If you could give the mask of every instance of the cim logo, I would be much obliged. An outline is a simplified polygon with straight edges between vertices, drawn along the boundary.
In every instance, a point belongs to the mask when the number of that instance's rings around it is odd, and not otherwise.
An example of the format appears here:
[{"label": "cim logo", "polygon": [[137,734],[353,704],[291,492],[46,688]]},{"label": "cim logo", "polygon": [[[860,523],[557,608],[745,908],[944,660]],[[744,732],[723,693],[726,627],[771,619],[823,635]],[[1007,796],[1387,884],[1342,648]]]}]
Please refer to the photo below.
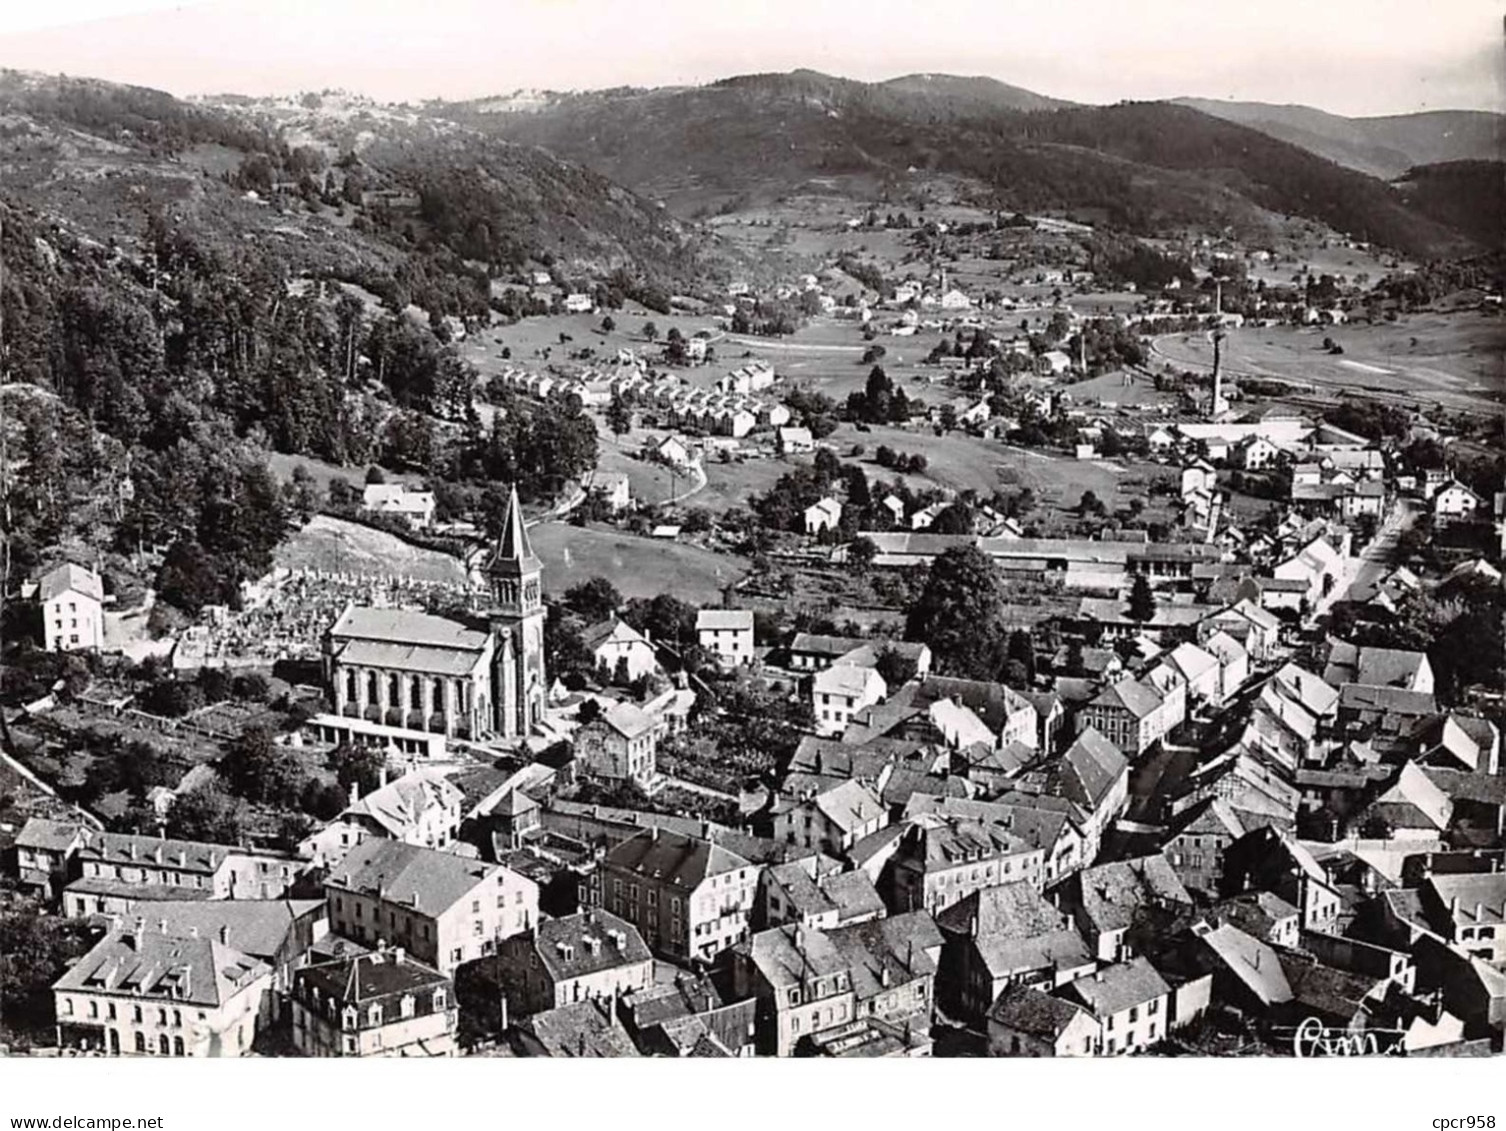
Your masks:
[{"label": "cim logo", "polygon": [[1391,1029],[1370,1029],[1358,1032],[1327,1028],[1316,1018],[1308,1017],[1293,1032],[1293,1053],[1298,1058],[1326,1057],[1401,1056],[1405,1053],[1404,1031]]}]

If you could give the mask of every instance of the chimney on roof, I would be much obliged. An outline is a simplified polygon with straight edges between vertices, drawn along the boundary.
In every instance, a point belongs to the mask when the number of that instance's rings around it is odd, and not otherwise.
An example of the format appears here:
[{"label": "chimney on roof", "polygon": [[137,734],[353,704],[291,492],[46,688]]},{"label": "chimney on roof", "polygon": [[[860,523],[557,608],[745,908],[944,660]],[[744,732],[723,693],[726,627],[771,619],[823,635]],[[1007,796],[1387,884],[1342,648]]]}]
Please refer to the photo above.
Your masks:
[{"label": "chimney on roof", "polygon": [[394,948],[392,954],[392,961],[394,965],[402,965],[405,959],[405,949],[399,946]]},{"label": "chimney on roof", "polygon": [[134,840],[128,842],[127,850],[129,858],[133,861],[137,859],[137,846]]},{"label": "chimney on roof", "polygon": [[578,1035],[577,1050],[577,1056],[583,1058],[586,1056],[586,1038],[584,1032]]},{"label": "chimney on roof", "polygon": [[1484,907],[1483,902],[1477,901],[1475,908],[1474,916],[1477,923],[1483,921],[1483,915]]},{"label": "chimney on roof", "polygon": [[159,933],[166,934],[168,929],[168,920],[165,918],[159,918],[158,925]]},{"label": "chimney on roof", "polygon": [[163,860],[163,855],[160,841],[153,849],[153,858],[154,862],[161,864]]},{"label": "chimney on roof", "polygon": [[177,864],[180,869],[186,867],[186,852],[180,850],[177,854]]},{"label": "chimney on roof", "polygon": [[379,770],[379,788],[384,788],[388,783],[388,770],[385,761]]},{"label": "chimney on roof", "polygon": [[218,930],[218,934],[219,942],[223,945],[228,945],[230,932],[228,924],[221,924]]},{"label": "chimney on roof", "polygon": [[359,799],[359,790],[357,782],[353,781],[349,784],[348,804],[355,805]]}]

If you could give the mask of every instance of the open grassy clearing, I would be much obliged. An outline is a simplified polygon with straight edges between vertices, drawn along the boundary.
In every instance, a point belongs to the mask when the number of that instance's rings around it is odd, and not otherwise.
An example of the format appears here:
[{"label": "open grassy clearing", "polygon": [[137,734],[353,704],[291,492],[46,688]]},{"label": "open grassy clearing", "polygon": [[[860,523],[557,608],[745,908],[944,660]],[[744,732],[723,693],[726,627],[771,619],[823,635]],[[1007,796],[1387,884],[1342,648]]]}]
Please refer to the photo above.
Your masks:
[{"label": "open grassy clearing", "polygon": [[[1501,355],[1506,343],[1506,324],[1499,315],[1464,312],[1456,314],[1418,314],[1394,322],[1323,327],[1251,327],[1231,333],[1226,340],[1225,362],[1234,374],[1298,381],[1340,390],[1402,394],[1460,407],[1482,407],[1501,392]],[[1212,365],[1211,345],[1203,334],[1177,334],[1157,340],[1157,350],[1172,364],[1204,369]],[[1343,355],[1329,355],[1322,347],[1323,340],[1330,337],[1344,348]]]},{"label": "open grassy clearing", "polygon": [[718,601],[722,587],[739,580],[749,569],[748,561],[735,555],[714,552],[691,545],[630,535],[612,528],[595,526],[578,527],[561,523],[547,523],[529,531],[535,551],[544,564],[545,590],[555,594],[596,576],[605,577],[627,597],[651,597],[666,592],[688,601],[703,603]]}]

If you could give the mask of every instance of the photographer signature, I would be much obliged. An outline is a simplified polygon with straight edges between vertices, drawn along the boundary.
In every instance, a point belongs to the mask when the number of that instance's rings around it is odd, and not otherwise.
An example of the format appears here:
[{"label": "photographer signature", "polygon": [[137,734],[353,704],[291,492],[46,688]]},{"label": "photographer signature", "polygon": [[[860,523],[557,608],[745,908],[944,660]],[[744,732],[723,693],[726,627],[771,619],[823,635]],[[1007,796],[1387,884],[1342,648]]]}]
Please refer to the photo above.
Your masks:
[{"label": "photographer signature", "polygon": [[1327,1028],[1317,1018],[1307,1017],[1293,1032],[1293,1054],[1299,1058],[1342,1056],[1401,1056],[1405,1054],[1405,1030],[1379,1028],[1356,1031]]}]

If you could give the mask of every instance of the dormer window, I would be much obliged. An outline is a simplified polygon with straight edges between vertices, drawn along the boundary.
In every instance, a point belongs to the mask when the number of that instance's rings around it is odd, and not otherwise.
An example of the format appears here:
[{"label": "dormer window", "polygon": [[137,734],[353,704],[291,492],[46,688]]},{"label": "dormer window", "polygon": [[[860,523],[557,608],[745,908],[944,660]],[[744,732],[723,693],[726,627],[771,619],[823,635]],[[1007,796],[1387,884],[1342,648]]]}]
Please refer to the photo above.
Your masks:
[{"label": "dormer window", "polygon": [[383,1011],[380,1004],[374,1004],[369,1008],[368,1015],[368,1023],[373,1026],[378,1026],[382,1024],[383,1018]]},{"label": "dormer window", "polygon": [[400,1010],[402,1018],[411,1018],[415,1012],[415,1000],[411,994],[404,996],[401,1000]]}]

